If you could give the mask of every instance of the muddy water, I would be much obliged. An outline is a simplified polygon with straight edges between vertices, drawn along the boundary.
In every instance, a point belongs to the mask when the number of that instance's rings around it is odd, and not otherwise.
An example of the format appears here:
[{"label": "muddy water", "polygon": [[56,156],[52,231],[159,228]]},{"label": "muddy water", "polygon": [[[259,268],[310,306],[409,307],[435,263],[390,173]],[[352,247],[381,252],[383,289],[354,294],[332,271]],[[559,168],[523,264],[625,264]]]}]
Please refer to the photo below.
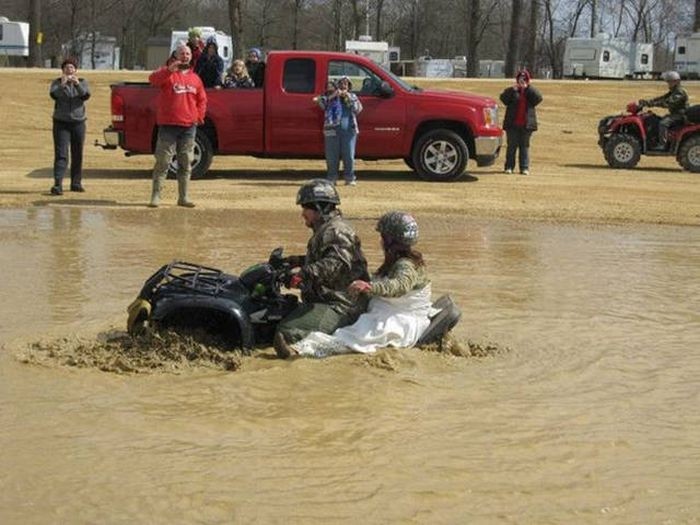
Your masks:
[{"label": "muddy water", "polygon": [[[120,375],[91,369],[23,364],[14,356],[30,341],[78,335],[88,338],[122,327],[125,308],[149,273],[175,256],[235,272],[262,259],[278,243],[302,252],[307,238],[296,213],[267,215],[233,212],[75,208],[71,206],[0,211],[1,322],[0,381],[0,523],[200,523],[261,522],[323,523],[394,522],[441,523],[697,523],[700,509],[700,239],[698,229],[667,227],[570,226],[420,217],[425,251],[437,293],[450,291],[465,313],[456,337],[491,342],[502,350],[484,358],[461,358],[417,351],[385,352],[374,358],[347,356],[325,360],[277,361],[267,351],[246,359],[235,373],[192,368],[186,372]],[[371,217],[353,217],[373,262],[379,254]]]}]

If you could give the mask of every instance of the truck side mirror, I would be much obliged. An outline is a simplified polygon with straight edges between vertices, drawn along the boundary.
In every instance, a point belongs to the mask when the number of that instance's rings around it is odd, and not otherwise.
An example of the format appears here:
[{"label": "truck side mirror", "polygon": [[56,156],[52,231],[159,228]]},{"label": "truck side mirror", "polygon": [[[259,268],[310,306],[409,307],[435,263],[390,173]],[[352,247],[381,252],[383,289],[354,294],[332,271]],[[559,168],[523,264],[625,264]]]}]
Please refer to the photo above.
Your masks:
[{"label": "truck side mirror", "polygon": [[380,96],[384,98],[390,98],[394,96],[394,91],[391,85],[386,81],[382,81],[379,87],[378,91]]}]

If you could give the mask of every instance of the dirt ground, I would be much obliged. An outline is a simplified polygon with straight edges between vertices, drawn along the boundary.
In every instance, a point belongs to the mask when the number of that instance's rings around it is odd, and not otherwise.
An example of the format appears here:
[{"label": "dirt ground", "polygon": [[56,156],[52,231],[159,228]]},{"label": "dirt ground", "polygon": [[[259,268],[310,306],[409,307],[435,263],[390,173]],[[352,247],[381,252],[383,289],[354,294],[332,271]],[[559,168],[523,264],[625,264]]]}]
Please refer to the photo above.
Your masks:
[{"label": "dirt ground", "polygon": [[[469,163],[469,176],[455,183],[442,184],[422,182],[399,161],[357,161],[358,187],[340,188],[344,211],[355,214],[377,213],[390,208],[400,208],[418,213],[458,214],[472,217],[602,223],[647,223],[700,225],[700,174],[684,173],[672,157],[643,158],[635,170],[613,170],[607,167],[597,142],[596,124],[601,117],[620,112],[628,101],[655,96],[666,91],[662,81],[535,81],[545,98],[538,110],[540,129],[533,137],[530,176],[502,174],[503,157],[493,166],[481,169]],[[92,145],[97,140],[102,141],[102,131],[110,122],[110,83],[147,79],[147,72],[80,72],[89,81],[94,96],[87,102],[89,115],[84,166],[85,193],[51,197],[48,192],[52,179],[51,100],[48,95],[49,82],[59,74],[58,70],[4,69],[0,69],[3,88],[0,100],[2,110],[0,184],[0,207],[15,208],[49,205],[140,207],[147,213],[152,156],[125,157],[122,151],[103,150]],[[209,178],[191,184],[191,196],[200,209],[288,209],[293,206],[297,184],[304,179],[324,176],[324,161],[264,160],[247,157],[215,157]],[[510,80],[414,80],[418,85],[474,92],[496,98]],[[700,82],[685,82],[692,101],[700,103]],[[175,205],[175,183],[170,181],[165,196],[165,206]]]}]

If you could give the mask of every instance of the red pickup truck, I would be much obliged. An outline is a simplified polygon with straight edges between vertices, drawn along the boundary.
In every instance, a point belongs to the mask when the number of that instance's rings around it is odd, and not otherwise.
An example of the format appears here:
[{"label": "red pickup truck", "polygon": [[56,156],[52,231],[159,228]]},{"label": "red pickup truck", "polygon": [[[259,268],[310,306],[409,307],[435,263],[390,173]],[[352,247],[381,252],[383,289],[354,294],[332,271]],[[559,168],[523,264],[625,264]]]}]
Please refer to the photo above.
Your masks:
[{"label": "red pickup truck", "polygon": [[[462,92],[431,90],[413,87],[363,56],[337,52],[271,51],[268,56],[263,89],[207,89],[208,105],[205,123],[197,129],[192,179],[201,178],[207,173],[214,155],[245,155],[274,158],[324,158],[322,110],[312,101],[313,96],[324,91],[328,80],[345,75],[351,78],[354,92],[359,96],[364,109],[358,117],[360,131],[356,148],[356,159],[402,159],[423,179],[433,181],[452,181],[462,176],[470,158],[480,166],[491,165],[498,156],[502,141],[502,131],[498,123],[497,104],[493,99]],[[128,155],[153,153],[157,132],[155,119],[157,90],[146,83],[122,83],[111,86],[112,125],[103,131],[107,149],[123,148]]]}]

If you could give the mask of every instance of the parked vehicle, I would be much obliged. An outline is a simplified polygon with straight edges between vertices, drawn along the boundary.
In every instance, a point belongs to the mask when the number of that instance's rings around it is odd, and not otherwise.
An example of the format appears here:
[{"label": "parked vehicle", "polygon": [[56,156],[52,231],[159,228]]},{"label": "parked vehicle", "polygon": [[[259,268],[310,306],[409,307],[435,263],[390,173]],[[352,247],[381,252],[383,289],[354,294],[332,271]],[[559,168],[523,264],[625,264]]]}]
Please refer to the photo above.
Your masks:
[{"label": "parked vehicle", "polygon": [[[360,132],[357,145],[356,159],[382,159],[401,158],[424,179],[434,181],[452,181],[462,176],[470,158],[479,166],[491,165],[498,156],[502,140],[496,100],[463,92],[422,89],[408,84],[365,57],[346,53],[290,51],[272,51],[267,58],[264,87],[260,89],[209,89],[206,122],[197,131],[192,178],[201,178],[208,171],[214,155],[246,155],[281,158],[324,158],[323,115],[311,98],[324,91],[329,78],[350,77],[364,108],[359,117]],[[112,85],[111,100],[112,125],[104,130],[105,148],[121,147],[129,155],[152,153],[157,135],[155,119],[157,91],[145,83],[121,83]]]},{"label": "parked vehicle", "polygon": [[27,57],[29,54],[29,24],[25,22],[12,21],[5,17],[0,15],[0,56],[12,56]]},{"label": "parked vehicle", "polygon": [[700,31],[686,36],[677,36],[674,55],[674,69],[680,74],[682,79],[695,79],[700,78]]},{"label": "parked vehicle", "polygon": [[603,78],[620,79],[651,75],[653,71],[653,44],[637,42],[621,38],[615,38],[603,33],[593,38],[585,38],[573,37],[566,40],[563,62],[563,73],[565,77],[578,78]]},{"label": "parked vehicle", "polygon": [[663,149],[659,149],[658,126],[662,117],[649,110],[644,111],[643,106],[635,102],[629,102],[625,113],[605,117],[600,120],[598,128],[599,142],[608,165],[613,168],[634,168],[638,163],[642,155],[657,156],[675,156],[677,161],[683,168],[692,172],[700,172],[700,106],[693,106],[686,111],[687,120],[684,125],[670,129],[667,142]]},{"label": "parked vehicle", "polygon": [[[297,295],[282,292],[283,286],[289,279],[290,265],[284,261],[283,248],[275,248],[266,263],[257,264],[247,269],[238,277],[216,269],[186,262],[175,261],[162,267],[147,279],[138,296],[128,308],[127,330],[132,335],[138,335],[149,329],[161,329],[184,330],[200,329],[224,338],[231,349],[240,349],[249,353],[253,348],[271,345],[277,323],[298,305]],[[442,296],[434,303],[434,307],[440,310],[431,320],[431,324],[419,340],[418,345],[437,343],[460,321],[461,313],[449,296]]]}]

